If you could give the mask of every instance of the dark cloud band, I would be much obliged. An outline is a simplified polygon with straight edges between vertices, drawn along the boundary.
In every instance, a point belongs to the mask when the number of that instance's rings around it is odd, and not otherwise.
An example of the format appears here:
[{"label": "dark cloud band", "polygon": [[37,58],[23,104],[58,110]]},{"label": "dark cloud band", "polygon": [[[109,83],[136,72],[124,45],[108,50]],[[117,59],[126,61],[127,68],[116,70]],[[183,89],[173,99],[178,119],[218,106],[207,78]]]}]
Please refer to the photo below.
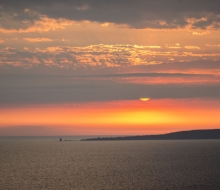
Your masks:
[{"label": "dark cloud band", "polygon": [[195,77],[212,77],[208,75],[199,75],[175,73],[172,74],[168,73],[133,73],[121,74],[91,75],[82,75],[77,77],[76,75],[44,75],[42,74],[38,75],[30,72],[27,74],[9,74],[1,75],[0,79],[1,79],[0,85],[1,89],[0,94],[0,105],[21,104],[67,103],[68,102],[83,102],[100,101],[131,100],[138,99],[141,97],[148,97],[157,99],[164,98],[220,98],[220,83],[190,83],[176,84],[178,83],[150,84],[126,82],[119,82],[116,80],[105,80],[115,76],[116,79],[121,78],[133,77],[134,79],[138,77],[162,77],[164,81],[169,77],[175,82],[176,77],[185,79]]},{"label": "dark cloud band", "polygon": [[71,1],[69,0],[49,0],[45,1],[41,0],[35,1],[30,1],[24,0],[14,1],[2,0],[0,3],[1,15],[0,13],[1,21],[1,27],[8,29],[15,28],[15,29],[26,28],[30,26],[43,15],[57,19],[62,18],[77,21],[81,21],[86,20],[100,22],[108,22],[118,24],[125,24],[129,27],[136,28],[180,28],[189,25],[193,28],[197,28],[204,29],[208,27],[216,28],[220,28],[220,0],[169,0],[134,0],[113,0],[109,1],[105,0],[84,0],[80,1],[76,0]]}]

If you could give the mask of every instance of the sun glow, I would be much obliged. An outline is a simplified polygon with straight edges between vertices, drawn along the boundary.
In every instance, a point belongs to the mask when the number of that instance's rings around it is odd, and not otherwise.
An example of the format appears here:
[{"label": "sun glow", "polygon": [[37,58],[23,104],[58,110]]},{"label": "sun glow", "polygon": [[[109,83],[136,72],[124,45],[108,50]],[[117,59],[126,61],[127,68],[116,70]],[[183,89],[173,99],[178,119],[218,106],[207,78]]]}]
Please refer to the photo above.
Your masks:
[{"label": "sun glow", "polygon": [[[220,112],[220,103],[217,101],[186,100],[156,100],[154,99],[146,104],[144,104],[139,101],[121,101],[115,102],[95,103],[52,105],[46,105],[36,106],[0,108],[0,134],[1,132],[1,128],[20,127],[43,126],[54,132],[62,130],[62,133],[67,134],[75,134],[79,135],[88,134],[106,134],[110,135],[127,134],[137,134],[160,133],[191,129],[214,128],[220,125],[220,120],[219,116]],[[38,134],[42,133],[40,127]],[[150,98],[142,98],[146,100]]]},{"label": "sun glow", "polygon": [[150,98],[140,98],[141,101],[146,101],[150,100]]}]

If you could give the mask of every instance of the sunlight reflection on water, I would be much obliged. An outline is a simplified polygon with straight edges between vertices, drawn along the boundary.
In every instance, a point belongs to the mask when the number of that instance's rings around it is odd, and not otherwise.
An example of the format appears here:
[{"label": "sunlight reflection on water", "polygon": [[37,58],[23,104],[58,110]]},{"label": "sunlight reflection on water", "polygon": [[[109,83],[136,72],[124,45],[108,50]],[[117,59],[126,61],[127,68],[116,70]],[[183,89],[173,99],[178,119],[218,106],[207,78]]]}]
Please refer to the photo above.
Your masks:
[{"label": "sunlight reflection on water", "polygon": [[166,141],[114,141],[96,142],[72,141],[58,142],[59,138],[51,140],[48,139],[43,141],[37,140],[15,140],[1,139],[0,144],[0,181],[1,189],[92,189],[189,189],[220,189],[220,140],[200,140]]}]

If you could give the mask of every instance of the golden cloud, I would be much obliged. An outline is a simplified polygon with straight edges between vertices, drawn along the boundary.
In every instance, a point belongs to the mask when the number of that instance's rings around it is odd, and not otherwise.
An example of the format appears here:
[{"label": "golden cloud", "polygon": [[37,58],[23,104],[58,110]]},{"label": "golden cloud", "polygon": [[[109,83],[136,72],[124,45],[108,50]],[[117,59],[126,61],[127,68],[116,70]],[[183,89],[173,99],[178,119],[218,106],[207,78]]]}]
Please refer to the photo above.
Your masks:
[{"label": "golden cloud", "polygon": [[54,41],[52,39],[46,38],[22,38],[25,40],[29,42],[49,42]]},{"label": "golden cloud", "polygon": [[192,32],[193,35],[200,35],[198,36],[206,35],[210,33],[209,31],[204,31],[206,32]]},{"label": "golden cloud", "polygon": [[26,29],[17,29],[19,30],[13,29],[8,29],[0,28],[0,32],[3,33],[21,33],[38,32],[47,32],[53,30],[61,29],[65,29],[66,27],[71,25],[75,23],[74,21],[70,21],[66,19],[55,19],[49,18],[45,16],[42,16],[40,20],[35,21],[34,25]]},{"label": "golden cloud", "polygon": [[186,49],[200,49],[200,47],[196,46],[185,46]]},{"label": "golden cloud", "polygon": [[[189,62],[199,60],[220,60],[220,53],[216,52],[208,52],[200,51],[200,46],[183,46],[184,50],[179,48],[172,50],[169,45],[166,50],[165,48],[162,49],[157,48],[155,49],[149,49],[149,46],[141,46],[126,44],[118,44],[114,45],[102,44],[97,45],[93,45],[80,47],[66,46],[53,46],[45,48],[30,48],[24,47],[23,50],[19,50],[8,47],[0,50],[2,57],[0,57],[0,61],[5,64],[11,64],[20,60],[20,65],[35,65],[39,62],[36,60],[42,60],[41,62],[48,66],[53,65],[60,67],[71,67],[75,68],[80,67],[124,67],[132,66],[151,65],[156,65],[166,63]],[[47,39],[38,39],[32,38],[27,40],[34,42],[47,41]],[[24,51],[31,53],[29,59],[21,56]],[[175,44],[175,47],[180,47],[179,45]]]},{"label": "golden cloud", "polygon": [[214,44],[216,45],[212,44],[206,44],[206,46],[211,47],[220,47],[220,44],[216,44],[218,45]]}]

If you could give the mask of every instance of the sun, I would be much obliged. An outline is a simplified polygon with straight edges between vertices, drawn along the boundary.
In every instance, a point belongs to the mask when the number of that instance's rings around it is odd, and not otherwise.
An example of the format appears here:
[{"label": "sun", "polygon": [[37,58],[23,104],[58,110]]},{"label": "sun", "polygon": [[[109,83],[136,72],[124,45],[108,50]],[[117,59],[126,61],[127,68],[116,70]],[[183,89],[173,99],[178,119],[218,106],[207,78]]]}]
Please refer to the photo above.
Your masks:
[{"label": "sun", "polygon": [[150,98],[140,98],[141,101],[146,101],[150,100]]}]

